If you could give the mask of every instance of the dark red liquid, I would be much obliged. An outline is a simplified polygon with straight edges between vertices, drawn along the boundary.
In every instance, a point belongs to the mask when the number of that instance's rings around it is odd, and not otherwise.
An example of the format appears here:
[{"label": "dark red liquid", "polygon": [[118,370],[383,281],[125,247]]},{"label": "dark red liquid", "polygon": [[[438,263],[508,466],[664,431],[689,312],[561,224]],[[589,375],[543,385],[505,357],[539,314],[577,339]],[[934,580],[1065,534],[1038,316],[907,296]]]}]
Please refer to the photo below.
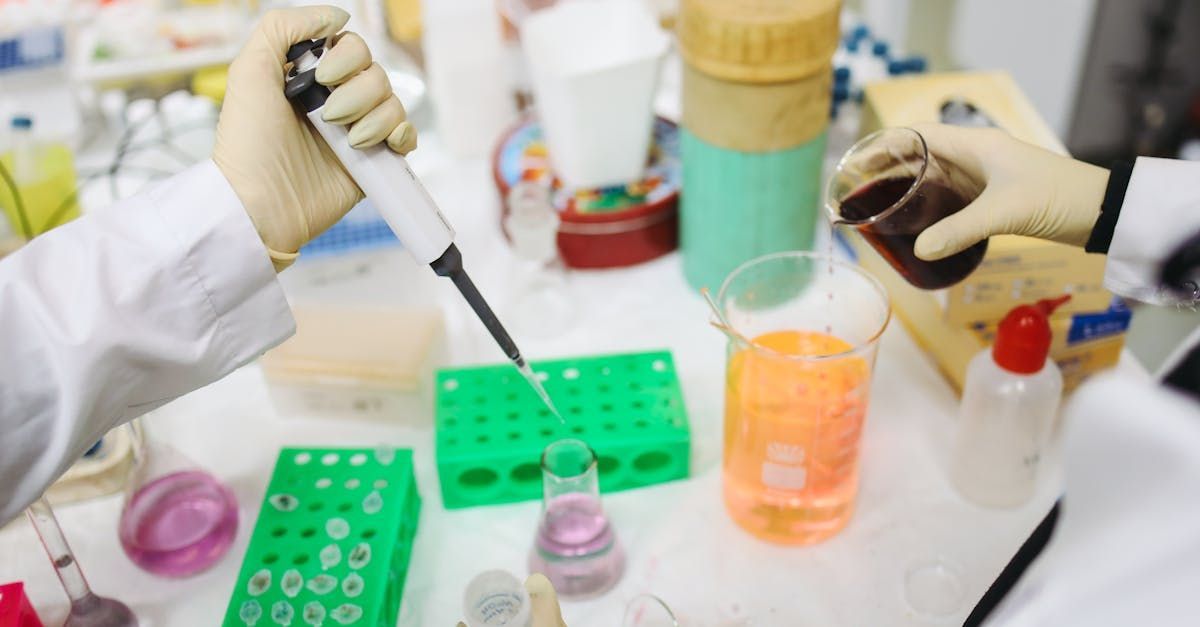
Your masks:
[{"label": "dark red liquid", "polygon": [[[986,240],[947,258],[931,262],[920,259],[915,255],[914,247],[917,237],[928,227],[963,208],[969,203],[969,199],[942,185],[926,180],[918,189],[915,194],[888,216],[873,224],[855,225],[865,238],[908,282],[922,289],[940,289],[960,282],[979,266],[987,249]],[[842,201],[840,216],[849,221],[864,220],[883,212],[902,198],[915,180],[911,177],[899,177],[874,181],[857,190]]]}]

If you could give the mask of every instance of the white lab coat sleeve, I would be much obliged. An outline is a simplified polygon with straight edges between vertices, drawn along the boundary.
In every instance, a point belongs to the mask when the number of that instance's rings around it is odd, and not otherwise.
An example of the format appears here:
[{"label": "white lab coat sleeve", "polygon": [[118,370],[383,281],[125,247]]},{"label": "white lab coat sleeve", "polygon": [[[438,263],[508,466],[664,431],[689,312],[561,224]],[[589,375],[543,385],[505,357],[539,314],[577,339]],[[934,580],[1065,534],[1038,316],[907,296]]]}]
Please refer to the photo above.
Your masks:
[{"label": "white lab coat sleeve", "polygon": [[235,193],[213,163],[208,160],[140,194],[47,233],[0,262],[0,524],[19,513],[106,431],[159,405],[216,380],[253,359],[294,332],[294,322],[266,251]]},{"label": "white lab coat sleeve", "polygon": [[1111,292],[1146,303],[1163,304],[1173,300],[1160,289],[1158,278],[1161,264],[1184,240],[1200,231],[1200,162],[1138,157],[1134,166],[1107,254],[1105,285]]},{"label": "white lab coat sleeve", "polygon": [[1197,625],[1200,608],[1200,478],[1200,402],[1149,379],[1114,373],[1096,377],[1077,390],[1065,411],[1064,457],[1065,489],[1061,514],[1047,549],[997,609],[987,626],[1066,626],[1109,627],[1139,625],[1165,627]]}]

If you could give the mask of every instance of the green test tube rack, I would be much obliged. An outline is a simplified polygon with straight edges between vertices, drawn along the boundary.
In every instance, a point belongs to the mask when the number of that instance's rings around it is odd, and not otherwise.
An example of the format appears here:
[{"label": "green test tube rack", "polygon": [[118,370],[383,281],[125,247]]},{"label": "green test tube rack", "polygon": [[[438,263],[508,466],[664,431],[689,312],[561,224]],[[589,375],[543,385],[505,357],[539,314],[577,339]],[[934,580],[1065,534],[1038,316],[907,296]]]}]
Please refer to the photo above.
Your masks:
[{"label": "green test tube rack", "polygon": [[683,398],[670,352],[658,351],[536,362],[531,363],[566,422],[554,417],[511,364],[440,370],[437,377],[436,424],[436,458],[444,505],[447,509],[539,499],[542,495],[541,453],[548,444],[563,438],[580,438],[597,452],[601,491],[608,492],[651,485],[688,477],[690,461],[690,430]]},{"label": "green test tube rack", "polygon": [[332,625],[391,626],[396,624],[420,511],[411,450],[387,449],[283,448],[279,455],[223,623],[224,627],[261,625]]}]

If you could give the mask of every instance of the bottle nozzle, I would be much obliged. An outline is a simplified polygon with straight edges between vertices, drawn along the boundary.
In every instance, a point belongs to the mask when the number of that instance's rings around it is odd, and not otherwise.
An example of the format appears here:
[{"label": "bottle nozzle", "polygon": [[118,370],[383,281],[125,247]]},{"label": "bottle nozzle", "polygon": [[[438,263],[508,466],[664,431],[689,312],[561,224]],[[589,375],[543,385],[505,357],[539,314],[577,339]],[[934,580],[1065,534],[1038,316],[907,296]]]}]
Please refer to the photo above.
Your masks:
[{"label": "bottle nozzle", "polygon": [[1042,313],[1044,315],[1048,317],[1062,305],[1071,300],[1071,294],[1065,294],[1059,297],[1051,299],[1044,299],[1037,301],[1035,305]]}]

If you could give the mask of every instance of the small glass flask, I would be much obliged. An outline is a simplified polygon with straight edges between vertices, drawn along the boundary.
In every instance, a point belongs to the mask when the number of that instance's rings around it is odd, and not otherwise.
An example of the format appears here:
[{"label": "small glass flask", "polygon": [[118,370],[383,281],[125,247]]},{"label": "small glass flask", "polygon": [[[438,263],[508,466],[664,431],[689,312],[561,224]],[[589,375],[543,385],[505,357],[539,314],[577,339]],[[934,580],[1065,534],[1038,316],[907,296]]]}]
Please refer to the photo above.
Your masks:
[{"label": "small glass flask", "polygon": [[576,439],[564,439],[551,444],[544,450],[541,461],[543,476],[543,505],[541,519],[529,561],[530,571],[545,574],[561,597],[573,599],[596,597],[612,588],[622,575],[625,567],[624,555],[600,501],[596,453],[584,442]]}]

